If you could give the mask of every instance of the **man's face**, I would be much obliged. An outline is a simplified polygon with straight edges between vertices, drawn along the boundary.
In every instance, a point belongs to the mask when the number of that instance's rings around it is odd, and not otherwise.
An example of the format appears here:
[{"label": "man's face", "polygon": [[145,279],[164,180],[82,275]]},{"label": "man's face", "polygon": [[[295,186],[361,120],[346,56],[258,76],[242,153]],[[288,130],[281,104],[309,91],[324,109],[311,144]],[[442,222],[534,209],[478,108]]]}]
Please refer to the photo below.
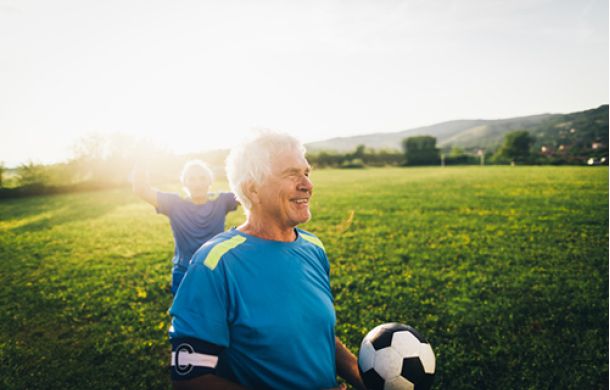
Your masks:
[{"label": "man's face", "polygon": [[313,185],[309,177],[311,168],[300,151],[284,151],[272,157],[272,171],[257,188],[259,201],[257,205],[257,209],[265,219],[270,219],[282,228],[292,228],[311,219],[309,204],[312,193]]},{"label": "man's face", "polygon": [[209,188],[210,184],[211,184],[204,170],[200,166],[194,165],[189,168],[185,174],[184,181],[184,185],[188,190],[190,194],[191,198],[199,198],[207,195]]}]

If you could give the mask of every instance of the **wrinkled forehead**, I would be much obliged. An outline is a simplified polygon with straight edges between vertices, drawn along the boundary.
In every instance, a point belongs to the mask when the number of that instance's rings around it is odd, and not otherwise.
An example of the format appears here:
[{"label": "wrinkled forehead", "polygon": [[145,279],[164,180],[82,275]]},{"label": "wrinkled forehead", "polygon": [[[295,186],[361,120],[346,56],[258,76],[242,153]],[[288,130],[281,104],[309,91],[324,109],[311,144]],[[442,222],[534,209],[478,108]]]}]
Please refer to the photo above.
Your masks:
[{"label": "wrinkled forehead", "polygon": [[304,154],[300,150],[294,149],[285,149],[276,154],[271,157],[271,170],[273,174],[280,174],[287,170],[310,171],[311,167],[306,159]]}]

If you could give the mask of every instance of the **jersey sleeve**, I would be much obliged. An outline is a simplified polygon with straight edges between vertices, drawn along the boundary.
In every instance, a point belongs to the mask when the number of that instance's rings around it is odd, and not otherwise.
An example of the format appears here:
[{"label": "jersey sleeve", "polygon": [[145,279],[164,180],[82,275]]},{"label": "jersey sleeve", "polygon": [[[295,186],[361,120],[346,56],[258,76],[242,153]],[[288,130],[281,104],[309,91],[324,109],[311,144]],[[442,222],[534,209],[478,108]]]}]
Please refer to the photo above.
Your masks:
[{"label": "jersey sleeve", "polygon": [[206,251],[199,251],[194,257],[174,299],[170,312],[172,319],[172,331],[170,331],[170,339],[185,337],[191,337],[226,348],[229,344],[228,309],[229,305],[224,266],[219,266],[212,270],[203,265],[201,253],[206,254]]},{"label": "jersey sleeve", "polygon": [[228,193],[223,193],[223,195],[225,202],[225,208],[226,212],[228,212],[233,211],[237,209],[238,204],[237,200],[235,196],[232,192],[226,192]]},{"label": "jersey sleeve", "polygon": [[157,206],[156,210],[157,212],[165,215],[170,216],[172,211],[181,200],[180,196],[178,194],[172,193],[161,192],[157,192]]}]

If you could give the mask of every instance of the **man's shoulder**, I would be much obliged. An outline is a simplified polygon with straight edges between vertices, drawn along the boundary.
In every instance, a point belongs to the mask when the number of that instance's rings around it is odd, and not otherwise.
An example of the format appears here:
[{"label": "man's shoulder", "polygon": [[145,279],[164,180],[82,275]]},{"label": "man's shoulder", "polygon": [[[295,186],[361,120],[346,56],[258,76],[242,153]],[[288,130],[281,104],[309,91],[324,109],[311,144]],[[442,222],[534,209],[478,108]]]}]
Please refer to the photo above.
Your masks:
[{"label": "man's shoulder", "polygon": [[157,196],[161,196],[171,198],[183,200],[183,198],[176,192],[168,192],[164,191],[156,190]]},{"label": "man's shoulder", "polygon": [[212,202],[213,202],[225,199],[228,197],[234,197],[234,194],[231,192],[215,192],[211,193],[208,193],[208,200]]},{"label": "man's shoulder", "polygon": [[297,228],[297,232],[301,239],[301,243],[302,247],[307,247],[307,252],[314,256],[312,258],[317,258],[328,274],[330,267],[329,262],[324,245],[320,239],[314,234],[310,232]]},{"label": "man's shoulder", "polygon": [[238,233],[236,229],[232,229],[215,236],[200,247],[193,257],[192,263],[196,266],[203,266],[211,270],[215,270],[221,260],[228,254],[233,254],[238,247],[246,241],[246,238]]},{"label": "man's shoulder", "polygon": [[325,248],[321,240],[314,234],[305,230],[298,228],[296,228],[297,232],[299,235],[306,243],[314,245],[319,248],[325,251]]},{"label": "man's shoulder", "polygon": [[173,213],[176,209],[180,209],[185,201],[178,193],[158,191],[157,189],[155,196],[156,196],[157,206],[156,208],[158,213],[169,215]]},{"label": "man's shoulder", "polygon": [[180,196],[180,194],[175,192],[170,192],[156,191],[157,202],[161,203],[175,205],[180,205],[184,204],[189,203],[187,200]]}]

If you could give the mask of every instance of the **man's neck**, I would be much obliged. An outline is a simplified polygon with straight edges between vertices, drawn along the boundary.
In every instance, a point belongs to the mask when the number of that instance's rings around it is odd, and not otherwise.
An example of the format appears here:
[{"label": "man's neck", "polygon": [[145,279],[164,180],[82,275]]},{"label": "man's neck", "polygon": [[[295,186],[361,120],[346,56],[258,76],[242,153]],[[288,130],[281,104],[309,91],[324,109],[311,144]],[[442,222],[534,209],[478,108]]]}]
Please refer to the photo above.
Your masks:
[{"label": "man's neck", "polygon": [[271,223],[265,223],[249,214],[247,221],[236,229],[242,232],[257,237],[268,240],[287,242],[295,241],[297,237],[294,227],[284,227]]}]

